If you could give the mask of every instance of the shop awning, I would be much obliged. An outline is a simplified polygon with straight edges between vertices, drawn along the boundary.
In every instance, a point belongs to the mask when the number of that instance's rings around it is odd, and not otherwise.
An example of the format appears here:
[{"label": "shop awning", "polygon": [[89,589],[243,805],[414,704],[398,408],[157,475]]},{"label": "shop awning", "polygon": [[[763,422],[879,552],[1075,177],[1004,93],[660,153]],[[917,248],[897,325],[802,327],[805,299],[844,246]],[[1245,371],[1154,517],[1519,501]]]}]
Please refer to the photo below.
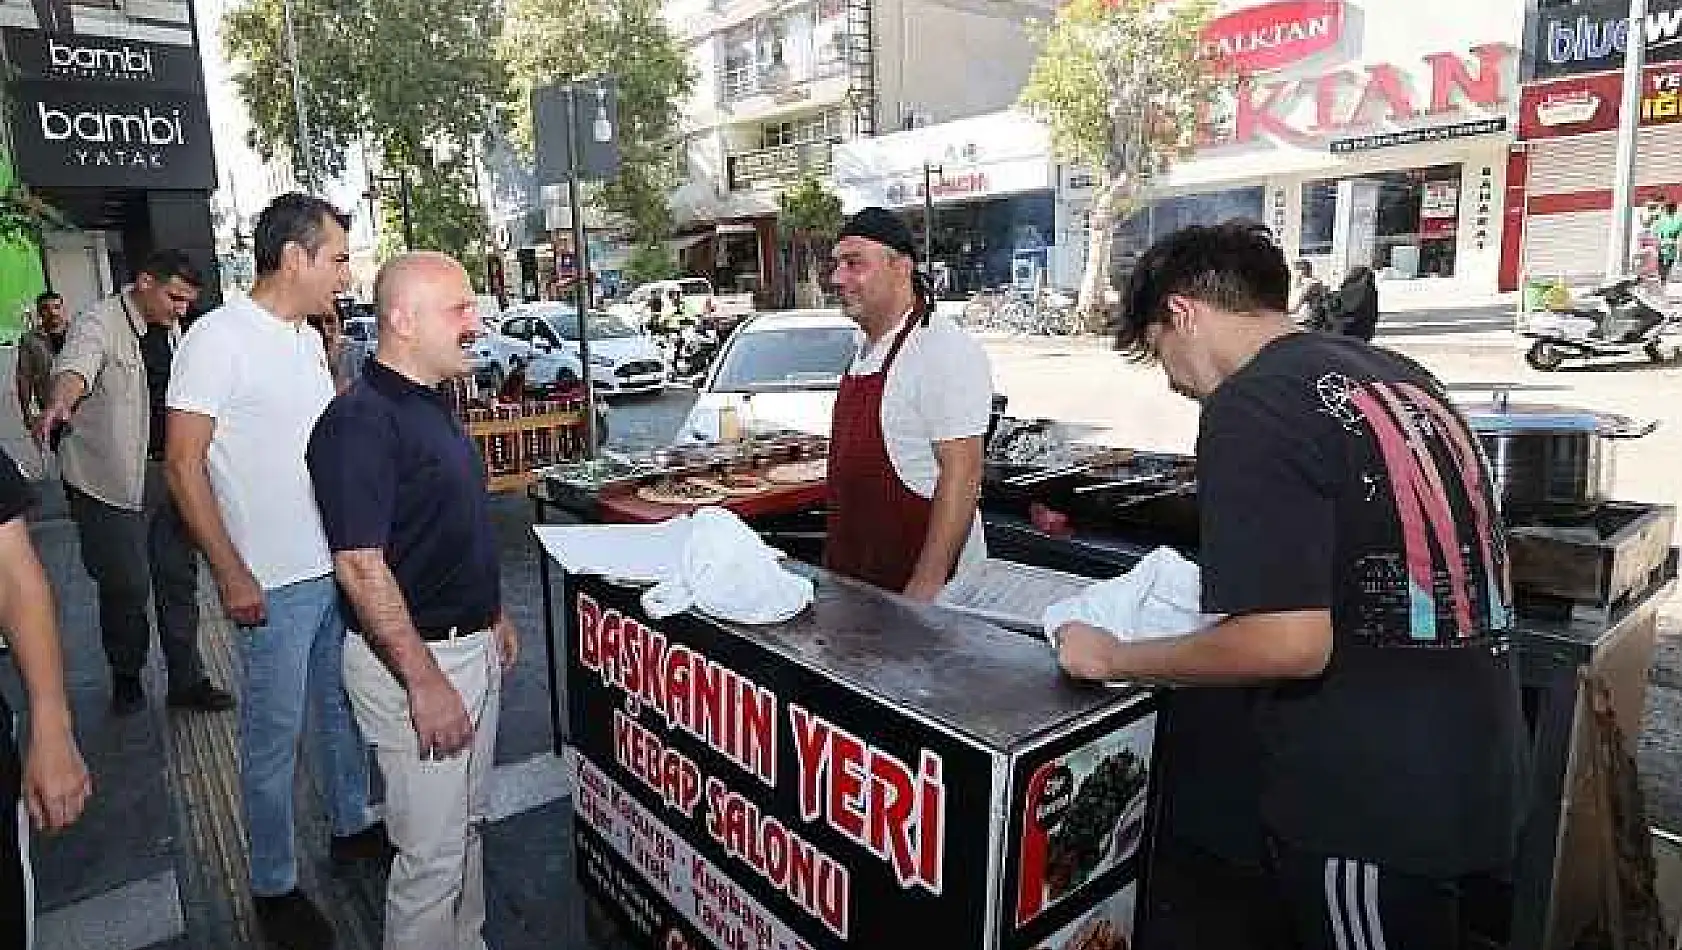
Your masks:
[{"label": "shop awning", "polygon": [[696,245],[714,236],[709,232],[702,232],[697,234],[685,235],[670,238],[665,242],[668,248],[674,252],[680,252]]},{"label": "shop awning", "polygon": [[742,234],[757,234],[756,227],[751,223],[737,222],[735,223],[721,223],[716,226],[715,231],[719,235]]}]

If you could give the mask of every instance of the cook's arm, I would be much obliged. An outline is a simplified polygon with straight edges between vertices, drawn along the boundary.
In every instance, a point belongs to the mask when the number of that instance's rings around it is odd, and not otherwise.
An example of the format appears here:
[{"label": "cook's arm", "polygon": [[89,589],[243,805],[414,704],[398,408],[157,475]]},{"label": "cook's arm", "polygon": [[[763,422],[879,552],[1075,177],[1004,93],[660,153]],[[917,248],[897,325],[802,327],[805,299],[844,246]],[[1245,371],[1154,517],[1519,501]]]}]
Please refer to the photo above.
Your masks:
[{"label": "cook's arm", "polygon": [[1185,685],[1240,685],[1282,680],[1315,678],[1323,673],[1332,655],[1333,639],[1330,612],[1324,608],[1250,614],[1226,619],[1203,630],[1183,636],[1122,641],[1104,630],[1076,621],[1064,625],[1056,632],[1060,664],[1072,675],[1080,679],[1156,681]]},{"label": "cook's arm", "polygon": [[983,460],[982,438],[978,436],[937,442],[933,446],[939,469],[928,530],[912,576],[904,592],[908,597],[931,602],[948,581],[971,531],[982,484]]}]

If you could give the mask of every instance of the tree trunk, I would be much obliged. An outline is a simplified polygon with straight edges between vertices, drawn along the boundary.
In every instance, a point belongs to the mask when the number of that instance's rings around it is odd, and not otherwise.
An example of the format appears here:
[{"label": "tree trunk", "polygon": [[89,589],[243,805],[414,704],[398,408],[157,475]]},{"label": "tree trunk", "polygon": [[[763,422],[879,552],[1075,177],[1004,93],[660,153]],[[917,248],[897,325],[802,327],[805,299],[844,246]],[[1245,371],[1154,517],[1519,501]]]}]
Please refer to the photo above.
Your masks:
[{"label": "tree trunk", "polygon": [[1124,188],[1124,183],[1112,180],[1096,189],[1089,214],[1088,249],[1077,305],[1080,316],[1089,331],[1101,332],[1110,318],[1112,305],[1109,299],[1112,288],[1110,272],[1116,213]]},{"label": "tree trunk", "polygon": [[823,307],[822,279],[816,242],[809,238],[805,242],[805,248],[807,279],[806,295],[807,299],[807,306],[814,309]]}]

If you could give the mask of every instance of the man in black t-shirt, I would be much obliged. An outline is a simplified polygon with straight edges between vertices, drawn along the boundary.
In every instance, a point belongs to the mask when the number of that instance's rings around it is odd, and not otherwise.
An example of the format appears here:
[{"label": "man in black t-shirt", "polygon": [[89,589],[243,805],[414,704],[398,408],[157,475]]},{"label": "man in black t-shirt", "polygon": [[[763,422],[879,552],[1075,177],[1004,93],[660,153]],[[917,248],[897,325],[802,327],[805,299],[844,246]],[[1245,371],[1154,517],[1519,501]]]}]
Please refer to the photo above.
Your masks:
[{"label": "man in black t-shirt", "polygon": [[[1251,775],[1234,774],[1226,788],[1253,789],[1265,867],[1301,948],[1429,950],[1457,945],[1460,878],[1505,869],[1513,859],[1526,768],[1517,681],[1508,637],[1512,619],[1503,529],[1479,444],[1431,374],[1402,356],[1350,339],[1296,332],[1286,311],[1289,277],[1285,261],[1259,224],[1184,229],[1159,241],[1136,265],[1117,332],[1119,349],[1161,361],[1173,389],[1202,402],[1198,449],[1203,609],[1227,619],[1190,636],[1127,642],[1077,623],[1058,631],[1062,666],[1079,678],[1147,678],[1191,686],[1248,686],[1245,721],[1233,723],[1232,736],[1254,735]],[[1235,812],[1251,805],[1234,791]]]},{"label": "man in black t-shirt", "polygon": [[24,514],[34,499],[12,459],[0,452],[0,635],[8,644],[26,690],[29,707],[28,756],[20,761],[11,712],[0,699],[0,840],[0,947],[28,950],[33,912],[27,826],[12,817],[26,811],[35,830],[55,832],[75,823],[92,791],[91,781],[76,744],[64,686],[62,657],[52,593],[30,538]]}]

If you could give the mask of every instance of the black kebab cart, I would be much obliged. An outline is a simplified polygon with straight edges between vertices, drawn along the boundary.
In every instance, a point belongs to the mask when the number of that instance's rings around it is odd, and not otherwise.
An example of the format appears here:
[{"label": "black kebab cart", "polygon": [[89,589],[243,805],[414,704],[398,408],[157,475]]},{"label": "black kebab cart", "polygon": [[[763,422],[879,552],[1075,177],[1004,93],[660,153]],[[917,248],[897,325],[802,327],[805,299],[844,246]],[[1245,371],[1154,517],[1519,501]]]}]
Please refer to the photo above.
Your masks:
[{"label": "black kebab cart", "polygon": [[[655,624],[640,611],[637,590],[592,577],[561,578],[560,638],[548,627],[557,743],[576,750],[575,834],[581,882],[633,943],[662,948],[899,947],[938,933],[938,946],[1100,950],[1130,947],[1149,929],[1149,869],[1161,793],[1156,771],[1175,751],[1156,742],[1159,721],[1172,716],[1171,695],[1151,689],[1077,686],[1060,675],[1043,639],[938,608],[924,608],[801,564],[816,581],[816,607],[782,626],[745,627],[685,614]],[[1523,696],[1535,754],[1534,806],[1523,833],[1513,878],[1479,882],[1469,947],[1570,950],[1605,923],[1606,883],[1616,862],[1605,800],[1585,792],[1608,717],[1631,745],[1638,734],[1660,603],[1676,579],[1672,507],[1604,500],[1611,449],[1593,435],[1630,431],[1605,417],[1587,429],[1565,411],[1509,406],[1501,399],[1469,410],[1501,483],[1510,532]],[[982,508],[991,558],[1093,578],[1114,577],[1162,543],[1197,557],[1195,463],[1183,456],[1069,445],[1048,421],[1006,421],[990,440]],[[812,513],[761,512],[773,541],[808,540]],[[539,520],[556,506],[589,517],[575,490],[538,483]]]}]

